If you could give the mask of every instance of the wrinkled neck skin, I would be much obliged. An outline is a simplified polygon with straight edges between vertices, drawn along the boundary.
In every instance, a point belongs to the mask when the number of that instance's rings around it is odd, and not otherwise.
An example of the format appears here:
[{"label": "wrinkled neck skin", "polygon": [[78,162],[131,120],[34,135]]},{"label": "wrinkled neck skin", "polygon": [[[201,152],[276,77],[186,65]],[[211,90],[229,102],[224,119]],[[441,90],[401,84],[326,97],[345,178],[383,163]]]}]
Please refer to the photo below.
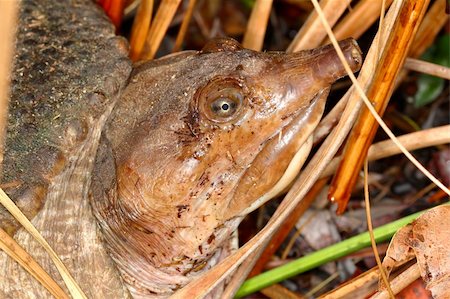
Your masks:
[{"label": "wrinkled neck skin", "polygon": [[[103,186],[101,192],[95,192],[92,204],[111,254],[131,292],[136,298],[150,296],[167,296],[187,283],[198,274],[212,267],[227,255],[230,249],[230,239],[243,217],[266,201],[267,196],[280,181],[296,154],[305,147],[323,112],[324,102],[330,85],[345,73],[331,48],[323,48],[297,54],[261,53],[231,47],[227,44],[199,53],[143,64],[137,67],[124,94],[106,136],[110,148],[99,155],[103,163],[97,171]],[[212,109],[214,101],[225,97],[233,99],[237,104],[235,113],[217,116]],[[351,66],[356,70],[359,66],[361,59],[355,45],[347,43]],[[118,119],[127,115],[132,118],[124,122]],[[307,155],[310,148],[309,144],[303,152]]]}]

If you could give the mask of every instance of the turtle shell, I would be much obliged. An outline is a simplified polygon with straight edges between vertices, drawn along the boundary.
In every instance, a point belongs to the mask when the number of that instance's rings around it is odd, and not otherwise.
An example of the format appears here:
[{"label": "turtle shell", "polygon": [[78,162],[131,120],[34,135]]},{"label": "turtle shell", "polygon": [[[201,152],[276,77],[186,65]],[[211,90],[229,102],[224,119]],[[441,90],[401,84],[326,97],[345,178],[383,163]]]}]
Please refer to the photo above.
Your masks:
[{"label": "turtle shell", "polygon": [[6,191],[31,218],[35,214],[42,204],[49,185],[54,177],[68,164],[68,156],[87,136],[89,122],[96,119],[107,110],[125,84],[131,69],[131,64],[127,56],[127,41],[114,35],[114,28],[102,11],[89,1],[31,1],[27,0],[22,2],[20,12],[20,22],[18,26],[15,61],[12,77],[11,97],[5,154],[1,182]]},{"label": "turtle shell", "polygon": [[[89,298],[122,298],[127,296],[115,271],[103,272],[114,267],[103,247],[87,199],[91,173],[101,133],[112,109],[126,83],[131,71],[131,62],[128,58],[128,43],[115,35],[114,28],[101,9],[89,0],[25,0],[21,2],[13,71],[6,144],[1,180],[2,186],[8,194],[25,213],[59,255]],[[17,264],[1,252],[0,257],[0,298],[43,298],[50,297],[49,293]],[[20,229],[15,235],[16,240],[54,277],[59,277],[52,263],[42,248]],[[0,212],[0,224],[12,234],[18,226],[7,212]],[[73,251],[87,253],[79,258],[73,258]],[[106,286],[100,290],[96,287],[101,284]],[[80,264],[92,266],[88,270]]]}]

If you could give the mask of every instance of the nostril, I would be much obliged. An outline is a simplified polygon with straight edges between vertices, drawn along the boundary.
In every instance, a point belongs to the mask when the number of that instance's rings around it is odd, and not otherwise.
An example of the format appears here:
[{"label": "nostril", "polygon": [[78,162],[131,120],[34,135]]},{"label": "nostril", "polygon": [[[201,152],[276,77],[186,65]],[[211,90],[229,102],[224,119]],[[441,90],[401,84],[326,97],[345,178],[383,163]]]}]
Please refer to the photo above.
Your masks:
[{"label": "nostril", "polygon": [[353,61],[356,66],[360,66],[362,62],[362,59],[361,54],[358,48],[354,48],[351,53],[351,56]]}]

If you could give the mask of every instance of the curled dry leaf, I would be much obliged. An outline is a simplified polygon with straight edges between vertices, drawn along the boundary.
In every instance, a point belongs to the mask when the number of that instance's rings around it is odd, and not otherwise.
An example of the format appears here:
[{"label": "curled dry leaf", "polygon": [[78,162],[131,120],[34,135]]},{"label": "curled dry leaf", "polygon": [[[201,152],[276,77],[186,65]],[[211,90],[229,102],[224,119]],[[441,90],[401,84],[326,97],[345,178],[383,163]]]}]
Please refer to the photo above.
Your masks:
[{"label": "curled dry leaf", "polygon": [[426,283],[427,288],[431,291],[434,298],[450,298],[450,223],[448,220],[450,217],[450,206],[445,205],[434,208],[426,212],[411,224],[399,230],[393,238],[383,262],[383,265],[389,273],[394,267],[398,266],[411,259],[415,256],[419,267],[421,276]]}]

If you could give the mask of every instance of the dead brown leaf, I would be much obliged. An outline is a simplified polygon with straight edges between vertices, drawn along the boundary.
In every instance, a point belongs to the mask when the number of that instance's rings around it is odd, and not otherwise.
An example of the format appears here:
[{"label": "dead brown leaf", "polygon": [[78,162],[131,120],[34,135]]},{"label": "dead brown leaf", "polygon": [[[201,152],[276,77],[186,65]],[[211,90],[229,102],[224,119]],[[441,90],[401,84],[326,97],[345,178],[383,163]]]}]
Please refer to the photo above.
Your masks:
[{"label": "dead brown leaf", "polygon": [[390,272],[393,268],[398,266],[409,260],[413,257],[416,257],[421,276],[426,283],[426,287],[431,291],[434,298],[450,298],[450,221],[450,206],[445,205],[434,208],[426,212],[411,224],[398,231],[391,241],[387,254],[383,262],[383,266]]}]

